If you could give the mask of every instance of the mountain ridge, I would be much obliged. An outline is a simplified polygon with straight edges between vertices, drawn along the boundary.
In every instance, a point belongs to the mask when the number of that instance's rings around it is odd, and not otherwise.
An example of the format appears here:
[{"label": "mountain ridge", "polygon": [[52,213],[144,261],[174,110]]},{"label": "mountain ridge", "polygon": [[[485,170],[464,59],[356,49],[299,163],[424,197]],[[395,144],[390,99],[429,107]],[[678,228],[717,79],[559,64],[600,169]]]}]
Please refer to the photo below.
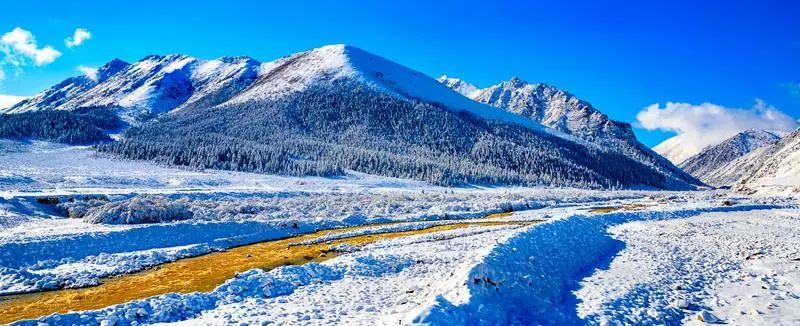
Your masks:
[{"label": "mountain ridge", "polygon": [[429,76],[353,46],[331,45],[283,57],[263,64],[248,57],[208,60],[181,55],[153,55],[131,64],[78,94],[70,93],[57,101],[43,101],[42,109],[74,109],[85,105],[115,107],[121,115],[133,120],[159,115],[158,119],[142,119],[118,142],[102,145],[99,150],[128,158],[160,161],[166,163],[199,167],[287,174],[335,175],[347,170],[431,181],[442,184],[494,183],[602,188],[632,187],[637,188],[694,189],[700,181],[674,176],[621,154],[575,135],[544,126],[534,119],[464,97]]},{"label": "mountain ridge", "polygon": [[794,131],[786,135],[773,144],[765,146],[732,162],[740,164],[745,163],[751,166],[744,175],[734,186],[737,190],[749,192],[763,191],[772,192],[778,192],[786,190],[794,194],[800,191],[800,127]]},{"label": "mountain ridge", "polygon": [[745,172],[737,169],[727,168],[717,171],[716,170],[741,157],[759,148],[773,144],[779,141],[781,137],[774,132],[763,130],[755,130],[751,129],[740,132],[718,144],[709,146],[705,148],[699,153],[692,156],[682,162],[679,166],[687,172],[697,177],[707,183],[714,186],[728,186],[731,181],[736,180],[742,177],[741,172]]},{"label": "mountain ridge", "polygon": [[[469,91],[468,97],[477,102],[501,108],[540,123],[545,126],[594,144],[604,149],[621,153],[647,165],[654,167],[675,181],[700,182],[674,165],[637,140],[630,124],[613,120],[589,103],[562,89],[545,83],[529,83],[515,76],[508,80],[486,88]],[[452,88],[457,88],[472,84],[454,77],[440,77],[439,81]]]}]

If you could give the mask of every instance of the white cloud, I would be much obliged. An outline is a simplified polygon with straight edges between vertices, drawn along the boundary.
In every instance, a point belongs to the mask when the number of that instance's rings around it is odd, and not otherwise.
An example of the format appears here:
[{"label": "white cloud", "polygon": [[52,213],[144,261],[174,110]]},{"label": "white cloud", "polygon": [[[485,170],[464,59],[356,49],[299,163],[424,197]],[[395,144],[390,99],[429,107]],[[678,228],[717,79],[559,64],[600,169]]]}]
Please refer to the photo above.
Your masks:
[{"label": "white cloud", "polygon": [[25,64],[25,59],[32,60],[36,66],[42,66],[51,63],[62,54],[49,45],[39,48],[34,35],[30,32],[19,27],[16,28],[0,37],[0,51],[5,54],[3,61],[4,64],[10,64],[16,66],[20,66]]},{"label": "white cloud", "polygon": [[69,37],[64,40],[66,46],[70,48],[78,46],[82,44],[87,40],[91,39],[92,35],[87,29],[81,28],[77,28],[74,33],[72,37]]},{"label": "white cloud", "polygon": [[0,94],[0,110],[10,107],[15,104],[27,98],[23,96],[5,95]]},{"label": "white cloud", "polygon": [[81,65],[81,66],[76,67],[76,70],[84,74],[85,76],[94,81],[97,81],[97,68],[90,67]]},{"label": "white cloud", "polygon": [[668,102],[663,108],[658,104],[650,105],[637,114],[638,125],[648,130],[659,130],[676,132],[684,141],[684,151],[697,153],[705,147],[716,144],[742,131],[749,129],[760,129],[786,132],[794,130],[800,125],[796,119],[789,116],[757,98],[755,105],[751,109],[730,108],[710,103],[705,103],[698,105]]}]

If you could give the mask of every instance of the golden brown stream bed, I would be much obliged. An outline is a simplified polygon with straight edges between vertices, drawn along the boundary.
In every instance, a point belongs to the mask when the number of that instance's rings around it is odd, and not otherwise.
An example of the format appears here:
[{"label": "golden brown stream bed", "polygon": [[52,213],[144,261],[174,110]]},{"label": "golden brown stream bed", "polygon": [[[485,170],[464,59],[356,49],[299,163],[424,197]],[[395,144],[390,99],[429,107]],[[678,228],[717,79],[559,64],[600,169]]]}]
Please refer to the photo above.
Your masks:
[{"label": "golden brown stream bed", "polygon": [[321,262],[335,257],[339,254],[328,250],[333,245],[350,245],[357,246],[372,243],[379,240],[458,229],[478,225],[484,226],[518,224],[527,224],[531,222],[506,222],[473,220],[469,222],[432,226],[425,229],[356,236],[322,243],[306,245],[291,245],[298,242],[315,239],[330,233],[346,232],[376,226],[372,225],[332,230],[327,230],[276,240],[261,242],[163,264],[147,270],[136,273],[116,276],[105,279],[97,286],[75,289],[66,289],[28,294],[9,296],[0,299],[0,324],[71,311],[93,310],[130,301],[173,292],[184,293],[210,291],[241,272],[256,268],[268,270],[285,265],[297,265],[309,262]]}]

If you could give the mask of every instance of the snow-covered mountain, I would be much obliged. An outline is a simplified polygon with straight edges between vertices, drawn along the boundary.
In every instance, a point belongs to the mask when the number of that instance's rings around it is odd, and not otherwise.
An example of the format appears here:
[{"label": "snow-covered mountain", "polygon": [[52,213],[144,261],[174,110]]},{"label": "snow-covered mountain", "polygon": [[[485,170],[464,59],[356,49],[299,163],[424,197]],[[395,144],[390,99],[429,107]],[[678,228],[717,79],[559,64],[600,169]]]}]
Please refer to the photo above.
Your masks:
[{"label": "snow-covered mountain", "polygon": [[261,65],[258,75],[247,88],[218,105],[171,115],[132,131],[122,142],[105,146],[104,150],[129,157],[206,167],[290,174],[334,174],[347,169],[382,175],[419,179],[448,184],[471,183],[502,183],[564,185],[583,187],[645,187],[679,189],[689,189],[700,183],[691,179],[674,178],[637,161],[577,137],[543,126],[536,121],[510,111],[470,100],[429,76],[358,48],[344,45],[333,45],[291,55]]},{"label": "snow-covered mountain", "polygon": [[773,132],[762,130],[746,130],[735,135],[719,144],[707,147],[697,154],[690,157],[678,165],[687,172],[711,185],[718,186],[723,186],[730,185],[725,182],[732,182],[742,177],[741,170],[737,169],[726,168],[721,171],[714,171],[721,167],[761,147],[776,143],[781,137]]},{"label": "snow-covered mountain", "polygon": [[605,150],[617,152],[654,168],[669,178],[681,182],[698,182],[694,178],[685,173],[641,143],[636,138],[629,124],[612,120],[589,103],[561,89],[550,85],[529,83],[516,77],[508,81],[483,89],[479,89],[473,85],[457,78],[442,76],[439,81],[454,90],[478,102],[504,109],[575,137],[597,145]]},{"label": "snow-covered mountain", "polygon": [[4,95],[0,94],[0,111],[1,113],[3,109],[8,108],[28,98],[24,96]]},{"label": "snow-covered mountain", "polygon": [[675,164],[679,164],[694,155],[698,154],[700,150],[695,150],[693,146],[687,146],[686,143],[691,142],[687,135],[676,135],[665,140],[654,147],[653,150],[670,161]]},{"label": "snow-covered mountain", "polygon": [[741,190],[754,191],[766,190],[771,191],[780,191],[788,189],[795,192],[800,191],[800,128],[782,138],[778,142],[761,148],[732,162],[730,166],[745,166],[747,172],[734,186]]},{"label": "snow-covered mountain", "polygon": [[460,112],[466,112],[481,117],[497,121],[510,122],[536,130],[544,131],[560,137],[573,138],[546,128],[539,124],[514,114],[469,100],[449,89],[430,77],[424,74],[353,46],[341,45],[329,45],[309,51],[291,55],[263,65],[258,78],[251,87],[231,98],[230,103],[264,100],[280,100],[311,87],[328,86],[345,81],[357,82],[368,87],[401,99],[413,99],[442,105],[446,108]]},{"label": "snow-covered mountain", "polygon": [[467,97],[471,98],[474,93],[480,89],[478,87],[459,78],[448,77],[447,75],[443,75],[438,78],[438,81],[446,86],[451,89]]},{"label": "snow-covered mountain", "polygon": [[[70,110],[85,107],[112,107],[126,120],[135,122],[122,141],[102,146],[101,150],[136,159],[144,159],[198,167],[304,175],[332,175],[352,170],[381,175],[426,180],[442,184],[495,183],[587,187],[644,187],[668,189],[691,189],[701,184],[636,142],[629,125],[612,121],[565,91],[515,80],[495,88],[474,91],[487,101],[473,101],[427,75],[355,47],[344,45],[333,45],[287,56],[265,64],[246,57],[204,60],[182,55],[150,56],[131,64],[116,60],[100,68],[96,76],[75,76],[7,110],[12,113],[39,110]],[[493,92],[511,92],[520,99],[506,102]],[[450,86],[469,93],[469,84],[452,82]],[[144,119],[160,114],[160,119]]]},{"label": "snow-covered mountain", "polygon": [[94,78],[84,75],[69,78],[54,86],[49,88],[34,96],[17,103],[14,105],[5,109],[3,113],[20,113],[40,110],[71,109],[66,103],[75,98],[81,96],[87,91],[104,82],[109,78],[130,66],[128,63],[118,59],[114,59],[98,69]]},{"label": "snow-covered mountain", "polygon": [[5,110],[8,114],[40,110],[70,110],[83,107],[112,107],[117,109],[122,117],[130,121],[169,111],[201,106],[205,107],[223,102],[249,85],[257,75],[261,63],[246,57],[229,57],[212,60],[204,60],[182,55],[172,55],[162,56],[152,55],[132,64],[115,59],[98,69],[96,76],[79,76],[70,78],[40,93]]}]

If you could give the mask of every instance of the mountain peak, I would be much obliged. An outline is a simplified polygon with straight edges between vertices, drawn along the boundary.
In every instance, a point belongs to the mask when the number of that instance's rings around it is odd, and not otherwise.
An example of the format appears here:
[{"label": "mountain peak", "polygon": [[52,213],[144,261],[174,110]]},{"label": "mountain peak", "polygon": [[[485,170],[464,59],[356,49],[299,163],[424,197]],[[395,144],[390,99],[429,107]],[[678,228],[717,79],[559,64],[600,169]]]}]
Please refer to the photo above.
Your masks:
[{"label": "mountain peak", "polygon": [[[657,169],[677,182],[700,183],[637,141],[630,124],[612,120],[589,103],[559,88],[543,83],[530,83],[514,75],[510,80],[470,93],[468,97],[478,102],[501,108],[595,145],[607,150],[614,150],[626,155],[633,153],[632,158]],[[438,79],[444,85],[458,92],[459,80],[444,76]]]},{"label": "mountain peak", "polygon": [[119,72],[130,66],[130,64],[124,61],[117,58],[115,58],[110,61],[104,65],[97,69],[97,81],[100,82],[106,80],[110,77]]},{"label": "mountain peak", "polygon": [[162,61],[166,60],[171,61],[184,58],[188,58],[189,56],[188,55],[178,54],[169,54],[165,55],[157,54],[152,54],[146,56],[140,60],[138,61],[146,61],[150,60],[155,61]]},{"label": "mountain peak", "polygon": [[129,65],[129,63],[118,58],[114,58],[108,62],[101,67],[101,69],[105,68],[116,67],[120,67]]},{"label": "mountain peak", "polygon": [[437,80],[441,83],[453,90],[467,97],[471,97],[472,94],[480,89],[476,86],[459,78],[451,77],[445,75],[441,75]]},{"label": "mountain peak", "polygon": [[509,122],[529,128],[555,134],[561,137],[566,135],[543,127],[538,123],[503,110],[475,102],[455,92],[425,74],[354,46],[342,44],[334,44],[295,54],[264,64],[258,78],[250,88],[233,98],[230,102],[237,103],[256,100],[279,99],[302,91],[313,85],[325,85],[344,80],[357,83],[403,100],[417,100],[439,104],[451,110],[468,112],[479,117]]},{"label": "mountain peak", "polygon": [[525,86],[529,84],[528,82],[516,76],[512,76],[510,80],[505,83],[516,88],[524,87]]},{"label": "mountain peak", "polygon": [[247,62],[258,63],[258,60],[248,56],[226,56],[215,59],[225,63],[231,64],[236,63],[240,63]]}]

